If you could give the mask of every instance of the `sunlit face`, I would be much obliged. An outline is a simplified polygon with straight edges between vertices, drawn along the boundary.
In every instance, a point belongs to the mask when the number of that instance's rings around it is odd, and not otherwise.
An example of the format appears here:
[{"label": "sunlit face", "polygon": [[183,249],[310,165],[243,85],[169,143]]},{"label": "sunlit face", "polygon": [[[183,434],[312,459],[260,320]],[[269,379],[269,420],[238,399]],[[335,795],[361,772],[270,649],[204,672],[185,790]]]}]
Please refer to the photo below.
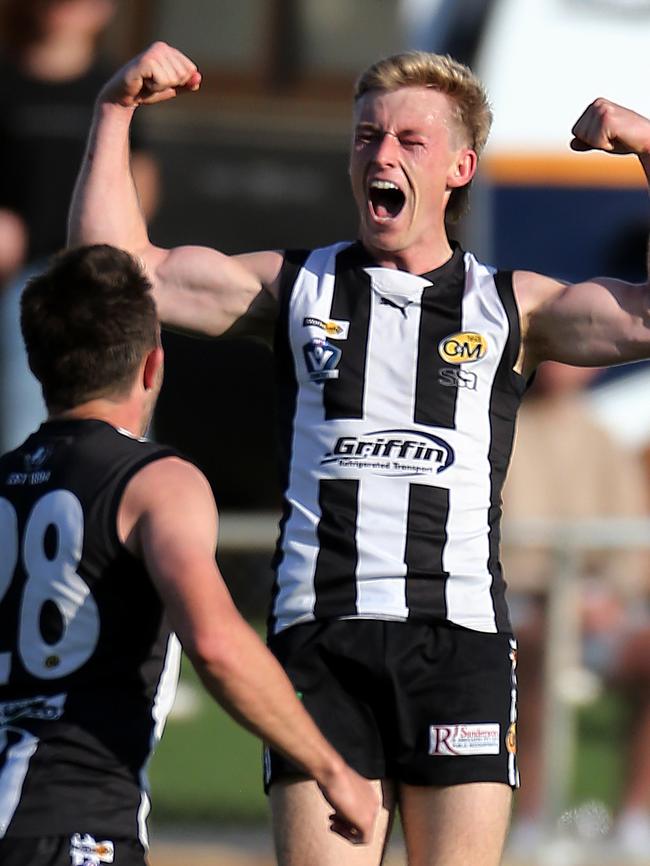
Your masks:
[{"label": "sunlit face", "polygon": [[423,87],[409,87],[389,92],[376,90],[366,93],[356,103],[354,117],[354,133],[350,162],[351,183],[360,218],[360,237],[370,252],[397,253],[431,243],[432,234],[444,230],[444,212],[452,189],[470,182],[476,166],[476,155],[463,141],[460,131],[452,118],[449,98],[435,89]]}]

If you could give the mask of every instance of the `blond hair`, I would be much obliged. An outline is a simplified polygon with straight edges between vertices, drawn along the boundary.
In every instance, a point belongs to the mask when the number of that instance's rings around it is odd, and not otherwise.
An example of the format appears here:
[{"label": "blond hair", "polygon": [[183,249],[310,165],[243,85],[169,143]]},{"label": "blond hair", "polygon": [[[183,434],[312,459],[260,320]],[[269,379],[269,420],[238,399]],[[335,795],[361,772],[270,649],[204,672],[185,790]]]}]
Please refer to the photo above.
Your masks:
[{"label": "blond hair", "polygon": [[[410,51],[383,58],[366,69],[357,80],[354,93],[355,102],[371,90],[392,91],[407,87],[429,87],[446,95],[450,98],[452,117],[467,144],[480,156],[488,137],[492,121],[492,112],[484,86],[470,68],[447,55],[441,55],[420,51]],[[470,184],[452,191],[446,215],[451,220],[457,219],[466,210]]]}]

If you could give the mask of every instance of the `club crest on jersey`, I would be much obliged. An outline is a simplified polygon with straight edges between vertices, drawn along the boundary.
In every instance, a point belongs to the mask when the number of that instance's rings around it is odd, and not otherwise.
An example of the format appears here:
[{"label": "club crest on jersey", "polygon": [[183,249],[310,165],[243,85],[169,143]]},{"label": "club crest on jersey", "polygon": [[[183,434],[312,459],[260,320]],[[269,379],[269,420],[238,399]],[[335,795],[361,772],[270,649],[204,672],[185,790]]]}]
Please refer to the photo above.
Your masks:
[{"label": "club crest on jersey", "polygon": [[25,472],[33,472],[43,467],[46,462],[52,453],[52,448],[45,446],[39,446],[34,452],[24,455],[23,460]]},{"label": "club crest on jersey", "polygon": [[339,377],[339,370],[336,369],[342,354],[340,349],[331,345],[325,338],[314,338],[303,346],[303,352],[310,380],[314,382],[319,383]]},{"label": "club crest on jersey", "polygon": [[101,866],[101,864],[110,864],[114,862],[114,845],[112,841],[105,841],[97,842],[91,835],[75,833],[71,838],[70,843],[70,848],[71,866]]},{"label": "club crest on jersey", "polygon": [[500,723],[484,723],[482,724],[441,724],[431,725],[429,731],[429,754],[435,756],[496,755],[500,754]]},{"label": "club crest on jersey", "polygon": [[473,363],[485,357],[487,350],[487,339],[481,334],[474,332],[458,332],[447,336],[441,340],[438,346],[439,356],[448,364],[460,364]]},{"label": "club crest on jersey", "polygon": [[441,438],[432,434],[405,429],[389,429],[369,432],[358,436],[339,436],[331,450],[321,460],[321,465],[336,464],[342,468],[358,469],[381,475],[391,476],[436,475],[446,470],[454,463],[455,455],[452,446]]},{"label": "club crest on jersey", "polygon": [[346,340],[348,337],[349,325],[349,321],[339,320],[329,320],[325,321],[317,317],[307,316],[303,320],[303,327],[315,327],[324,331],[328,338],[336,340]]}]

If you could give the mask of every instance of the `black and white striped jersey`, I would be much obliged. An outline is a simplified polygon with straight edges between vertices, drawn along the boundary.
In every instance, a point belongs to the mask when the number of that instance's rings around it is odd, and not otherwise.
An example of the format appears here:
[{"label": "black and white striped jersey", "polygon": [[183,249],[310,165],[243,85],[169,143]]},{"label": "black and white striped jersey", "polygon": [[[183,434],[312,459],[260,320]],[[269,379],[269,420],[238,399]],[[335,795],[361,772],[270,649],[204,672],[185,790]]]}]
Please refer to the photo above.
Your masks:
[{"label": "black and white striped jersey", "polygon": [[174,698],[180,654],[178,642],[165,622],[162,603],[141,561],[132,556],[118,540],[116,521],[118,505],[127,482],[143,465],[175,452],[128,435],[99,420],[62,420],[47,422],[18,449],[0,458],[0,781],[0,838],[89,834],[100,840],[113,837],[146,839],[146,818],[149,807],[145,767]]},{"label": "black and white striped jersey", "polygon": [[484,632],[510,632],[499,557],[501,491],[511,453],[516,414],[526,383],[514,369],[520,349],[520,328],[510,272],[496,272],[456,246],[448,263],[422,276],[375,266],[359,243],[344,243],[308,252],[289,252],[285,255],[276,342],[284,487],[284,511],[275,559],[276,576],[270,619],[271,634],[300,622],[329,618],[437,619]]}]

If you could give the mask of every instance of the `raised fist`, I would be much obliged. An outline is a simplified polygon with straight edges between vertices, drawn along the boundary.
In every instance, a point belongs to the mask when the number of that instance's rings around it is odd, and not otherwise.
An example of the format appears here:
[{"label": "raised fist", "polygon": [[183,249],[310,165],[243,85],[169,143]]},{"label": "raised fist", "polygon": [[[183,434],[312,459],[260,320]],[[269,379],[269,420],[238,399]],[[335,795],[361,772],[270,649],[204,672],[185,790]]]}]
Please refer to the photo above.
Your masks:
[{"label": "raised fist", "polygon": [[611,153],[644,155],[650,153],[650,120],[631,110],[603,98],[598,98],[586,108],[572,129],[573,139],[569,145],[575,151],[600,150]]},{"label": "raised fist", "polygon": [[152,104],[174,98],[180,92],[190,92],[199,90],[202,76],[193,62],[178,50],[161,41],[154,43],[119,70],[107,83],[102,90],[99,97],[101,101],[117,103],[125,107],[132,108],[142,104]]}]

